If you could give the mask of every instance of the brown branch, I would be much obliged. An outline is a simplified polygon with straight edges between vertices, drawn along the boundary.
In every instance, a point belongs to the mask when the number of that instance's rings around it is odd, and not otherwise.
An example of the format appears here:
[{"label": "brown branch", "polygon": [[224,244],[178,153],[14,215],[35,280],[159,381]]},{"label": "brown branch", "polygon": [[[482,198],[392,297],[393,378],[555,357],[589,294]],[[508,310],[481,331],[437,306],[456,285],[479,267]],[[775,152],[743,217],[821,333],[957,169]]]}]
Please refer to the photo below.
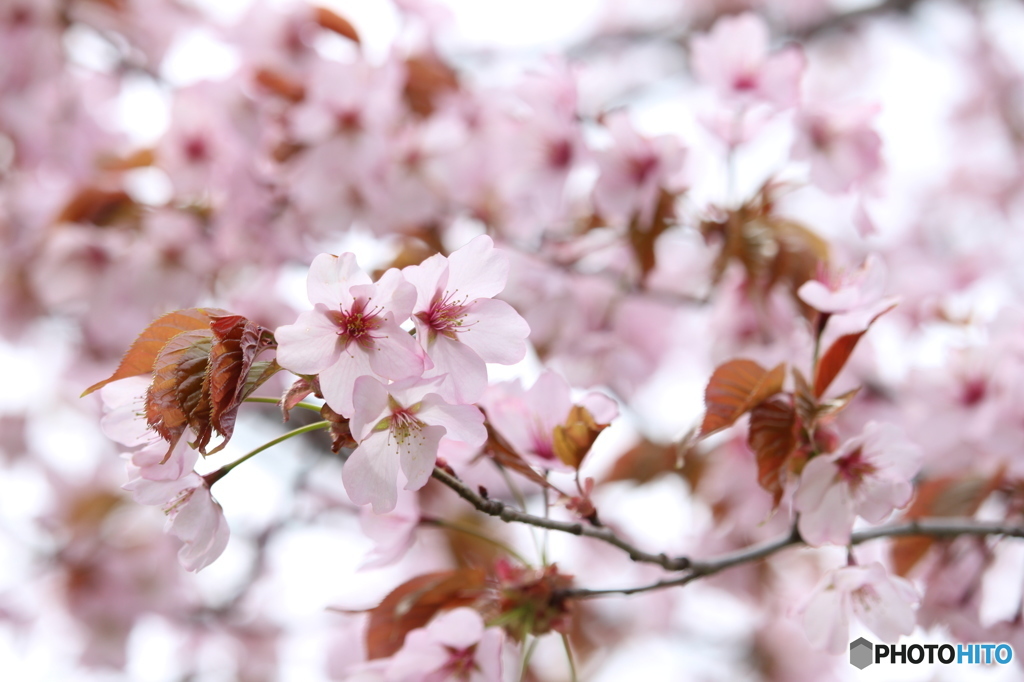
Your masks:
[{"label": "brown branch", "polygon": [[486,514],[497,517],[507,522],[516,522],[575,535],[595,538],[623,550],[633,561],[656,564],[670,571],[678,571],[690,568],[691,564],[687,557],[670,557],[665,554],[654,554],[643,551],[624,540],[607,527],[597,527],[579,522],[569,522],[540,517],[517,510],[498,500],[485,498],[473,490],[458,478],[435,466],[432,476],[471,504],[478,510]]},{"label": "brown branch", "polygon": [[[639,586],[602,589],[573,588],[562,591],[561,595],[566,598],[584,599],[614,595],[629,595],[685,585],[697,579],[709,576],[733,567],[765,559],[786,548],[805,545],[795,525],[786,535],[706,560],[697,560],[682,556],[670,557],[664,553],[654,554],[639,549],[617,535],[609,527],[600,527],[577,522],[565,522],[537,516],[515,509],[498,500],[483,497],[450,473],[435,467],[432,476],[448,487],[480,511],[508,522],[516,522],[575,535],[595,538],[623,550],[633,561],[658,565],[670,571],[685,571],[682,575]],[[850,546],[877,539],[916,536],[927,536],[937,538],[951,538],[965,535],[984,536],[995,535],[1024,538],[1024,526],[992,521],[980,521],[968,518],[924,518],[861,530],[851,534]]]},{"label": "brown branch", "polygon": [[[686,574],[646,585],[624,588],[596,589],[569,589],[562,592],[562,597],[584,599],[612,595],[628,595],[684,585],[699,578],[706,577],[735,566],[764,559],[788,547],[805,544],[794,527],[793,531],[785,536],[704,561],[692,560]],[[854,545],[876,539],[915,536],[949,538],[965,535],[987,536],[996,535],[1024,538],[1024,526],[987,521],[978,521],[967,518],[925,518],[867,529],[853,533],[850,544]]]}]

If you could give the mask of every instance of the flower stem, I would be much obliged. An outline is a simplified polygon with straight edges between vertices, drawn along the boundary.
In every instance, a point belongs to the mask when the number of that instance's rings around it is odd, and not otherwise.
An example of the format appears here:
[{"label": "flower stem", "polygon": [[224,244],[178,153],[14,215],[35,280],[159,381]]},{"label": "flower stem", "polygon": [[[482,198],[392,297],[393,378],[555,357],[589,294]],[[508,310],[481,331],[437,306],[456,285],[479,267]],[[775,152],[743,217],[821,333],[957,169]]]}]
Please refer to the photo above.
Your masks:
[{"label": "flower stem", "polygon": [[468,526],[445,520],[440,518],[430,517],[422,517],[420,522],[426,525],[431,525],[463,533],[488,543],[502,550],[525,566],[530,566],[530,563],[520,554],[508,545],[477,530]]},{"label": "flower stem", "polygon": [[203,477],[208,486],[212,486],[215,482],[219,480],[234,468],[244,462],[256,455],[270,448],[295,436],[321,429],[329,428],[332,424],[327,421],[320,421],[290,431],[260,446],[239,458],[239,459],[223,466],[219,469]]},{"label": "flower stem", "polygon": [[[281,401],[279,399],[263,397],[248,397],[243,402],[280,405]],[[321,407],[310,403],[300,402],[295,405],[294,407],[306,409],[320,413]]]},{"label": "flower stem", "polygon": [[529,666],[531,659],[537,644],[538,638],[536,637],[532,637],[528,645],[526,646],[522,660],[522,665],[520,678],[520,682],[524,682],[527,678]]},{"label": "flower stem", "polygon": [[567,635],[563,633],[561,637],[565,650],[570,671],[570,678],[571,682],[578,682],[577,672],[569,640]]}]

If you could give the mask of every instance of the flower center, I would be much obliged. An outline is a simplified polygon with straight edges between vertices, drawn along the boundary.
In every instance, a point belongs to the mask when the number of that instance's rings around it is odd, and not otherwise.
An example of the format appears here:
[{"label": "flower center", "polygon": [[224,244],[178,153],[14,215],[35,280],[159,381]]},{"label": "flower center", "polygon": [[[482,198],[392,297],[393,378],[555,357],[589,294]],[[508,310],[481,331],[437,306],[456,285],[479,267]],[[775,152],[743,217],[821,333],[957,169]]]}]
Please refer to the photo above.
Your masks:
[{"label": "flower center", "polygon": [[381,327],[383,321],[380,315],[382,308],[368,309],[369,299],[356,299],[350,311],[328,311],[327,316],[337,329],[337,334],[345,347],[354,342],[364,349],[370,349],[374,347],[374,332]]},{"label": "flower center", "polygon": [[421,320],[428,328],[432,340],[438,333],[454,340],[458,332],[468,331],[466,326],[464,328],[462,318],[466,315],[465,308],[466,298],[455,299],[456,293],[446,292],[444,296],[436,295],[428,310],[416,314],[417,318]]},{"label": "flower center", "polygon": [[839,476],[852,487],[856,487],[863,481],[865,477],[875,472],[878,469],[873,464],[865,460],[861,448],[858,448],[850,454],[837,460],[836,465],[839,471]]},{"label": "flower center", "polygon": [[379,431],[388,430],[388,442],[393,438],[397,446],[404,446],[410,438],[418,438],[420,430],[426,425],[415,416],[420,407],[420,402],[408,408],[400,404],[394,397],[389,395],[388,400],[390,415],[383,418],[375,425],[374,430]]}]

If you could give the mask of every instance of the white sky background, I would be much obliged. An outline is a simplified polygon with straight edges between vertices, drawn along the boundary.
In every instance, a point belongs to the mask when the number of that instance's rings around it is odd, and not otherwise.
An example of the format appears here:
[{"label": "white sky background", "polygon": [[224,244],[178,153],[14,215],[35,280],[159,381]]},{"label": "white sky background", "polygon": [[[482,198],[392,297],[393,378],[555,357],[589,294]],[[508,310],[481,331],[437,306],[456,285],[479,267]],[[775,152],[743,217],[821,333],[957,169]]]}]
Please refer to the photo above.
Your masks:
[{"label": "white sky background", "polygon": [[[338,528],[318,527],[287,532],[275,556],[275,575],[260,591],[272,615],[295,627],[283,646],[284,680],[323,680],[322,655],[334,616],[323,611],[327,603],[349,608],[369,607],[398,582],[399,569],[356,573],[369,542],[361,536],[354,519]],[[946,149],[939,133],[951,90],[942,66],[932,61],[925,44],[883,43],[892,54],[878,55],[893,65],[872,94],[887,104],[879,120],[893,186],[942,171]],[[634,679],[654,682],[722,675],[721,652],[702,640],[679,638],[710,629],[724,636],[746,631],[753,613],[730,597],[696,583],[675,597],[687,606],[673,624],[677,633],[653,636],[648,632],[616,653],[593,680],[600,682]],[[447,0],[457,21],[449,40],[467,51],[512,49],[534,60],[588,32],[607,18],[603,0]],[[55,680],[169,682],[179,673],[171,652],[181,642],[157,617],[142,621],[129,647],[130,668],[125,675],[79,671],[74,665],[76,652],[69,624],[50,617],[46,624],[52,636],[15,640],[7,629],[0,630],[0,678],[26,682]],[[289,509],[290,500],[284,484],[301,467],[300,443],[290,442],[252,460],[216,487],[234,533],[257,526]],[[63,364],[59,330],[46,328],[33,346],[0,345],[5,380],[0,386],[0,413],[67,399],[67,389],[59,385]],[[31,519],[46,507],[45,488],[33,476],[14,467],[0,479],[0,593],[15,589],[33,570],[18,545],[33,534]],[[185,39],[169,56],[164,75],[177,84],[225,76],[235,67],[234,56],[205,31]],[[622,521],[642,538],[655,515],[669,518],[677,536],[706,519],[683,503],[675,479],[645,487],[629,500],[635,515]],[[896,679],[915,680],[1016,680],[1022,677],[1018,665],[985,669],[925,665],[858,670],[842,665],[839,671],[854,680]],[[642,101],[634,110],[634,119],[645,133],[677,133],[686,141],[698,132],[693,114],[669,86]],[[59,432],[39,433],[47,456],[66,470],[91,471],[95,453],[104,450],[94,427],[72,421]],[[362,0],[325,2],[355,23],[370,54],[384,55],[396,29],[396,17],[388,2]],[[127,92],[118,111],[118,122],[142,141],[153,141],[167,123],[163,99],[154,86],[141,83]],[[699,412],[701,384],[679,388],[656,382],[644,395],[654,422],[679,420],[679,399],[694,413]],[[214,594],[231,586],[249,558],[235,541],[220,560],[194,578],[204,592]],[[1024,553],[1013,547],[987,586],[987,613],[1000,618],[1006,599],[999,599],[1007,580],[1012,595],[1019,595],[1019,566]],[[260,421],[240,422],[238,434],[221,461],[227,461],[277,434]],[[901,222],[909,204],[886,200],[874,206],[881,228]],[[245,9],[248,0],[205,0],[213,14],[229,21]],[[711,173],[695,179],[695,194],[715,197],[723,176]],[[560,645],[554,637],[538,650],[538,660],[564,666]],[[747,168],[771,167],[773,149],[749,157]],[[941,633],[917,633],[904,642],[946,642]],[[741,183],[752,188],[762,178],[741,170]],[[159,193],[158,180],[143,181],[143,190]],[[835,224],[830,231],[850,234],[850,224]],[[663,521],[652,541],[668,536]],[[850,637],[873,635],[855,627]],[[420,556],[430,562],[430,551],[420,547]],[[645,11],[657,13],[657,3],[648,3]],[[943,16],[929,17],[939,27]],[[621,3],[631,9],[642,2]]]}]

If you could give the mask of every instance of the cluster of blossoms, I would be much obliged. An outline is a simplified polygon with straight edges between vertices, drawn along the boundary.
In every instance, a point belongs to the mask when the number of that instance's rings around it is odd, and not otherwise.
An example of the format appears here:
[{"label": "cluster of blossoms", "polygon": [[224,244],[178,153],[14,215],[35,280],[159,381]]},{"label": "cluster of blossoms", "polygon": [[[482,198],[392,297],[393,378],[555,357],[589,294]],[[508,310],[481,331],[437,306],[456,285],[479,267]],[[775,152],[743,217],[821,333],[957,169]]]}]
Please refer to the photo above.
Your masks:
[{"label": "cluster of blossoms", "polygon": [[[208,662],[230,658],[238,680],[302,677],[276,656],[308,630],[261,606],[261,591],[315,580],[284,558],[309,527],[368,550],[361,575],[333,603],[336,621],[360,631],[331,664],[331,678],[398,681],[466,679],[593,677],[646,633],[699,627],[673,584],[715,599],[724,590],[765,618],[732,639],[743,676],[786,681],[825,678],[837,662],[808,650],[842,651],[857,620],[885,642],[930,627],[964,641],[1024,641],[1021,611],[999,584],[1020,559],[998,532],[952,537],[980,519],[1018,529],[1024,510],[1024,354],[1019,263],[1024,147],[1020,114],[1024,77],[1012,31],[1022,19],[1004,4],[935,3],[871,31],[899,2],[844,14],[823,0],[657,3],[672,32],[609,2],[598,31],[557,58],[508,57],[450,37],[459,24],[430,0],[392,0],[393,38],[383,51],[365,3],[348,16],[304,2],[253,1],[230,20],[184,0],[0,0],[0,351],[42,359],[0,404],[0,463],[13,480],[53,489],[53,504],[20,535],[48,534],[43,579],[34,561],[10,562],[39,592],[52,588],[84,638],[83,664],[124,667],[137,657],[135,624],[150,615],[189,643],[179,677],[225,676]],[[166,536],[133,519],[113,453],[59,441],[95,403],[64,400],[108,371],[132,339],[137,340],[102,390],[102,427],[127,462],[130,498],[163,510]],[[241,403],[276,400],[321,417],[203,475],[232,435]],[[210,492],[236,465],[279,441],[323,429],[332,439],[287,492],[283,473],[309,453],[269,460],[261,490],[244,472]],[[906,58],[932,65],[943,92],[893,97]],[[0,623],[20,637],[37,605],[0,581]],[[180,74],[197,44],[231,55],[223,73],[207,81]],[[777,552],[757,563],[729,559],[760,543],[797,541],[846,551]],[[372,275],[338,245],[370,241],[384,266]],[[283,290],[295,270],[307,268],[308,311],[295,310]],[[173,571],[173,552],[190,572],[206,568],[228,548],[231,517],[237,554],[197,577]],[[902,537],[918,518],[937,526],[956,516],[942,534]],[[128,112],[146,98],[164,104],[166,117]],[[250,432],[263,407],[248,405],[238,429]],[[230,573],[236,594],[204,589]],[[488,364],[504,365],[509,381],[489,382]],[[929,143],[909,154],[907,140],[926,133]],[[695,674],[686,660],[669,677]]]},{"label": "cluster of blossoms", "polygon": [[[397,503],[396,481],[400,467],[408,490],[423,488],[430,476],[443,438],[478,447],[486,440],[483,415],[474,405],[487,386],[486,362],[513,364],[525,358],[529,326],[508,303],[492,298],[505,288],[509,262],[488,236],[480,236],[447,257],[436,254],[418,265],[385,271],[375,284],[358,266],[354,254],[317,256],[310,269],[307,291],[315,310],[301,314],[295,324],[277,328],[278,363],[295,374],[317,376],[321,394],[331,408],[350,421],[350,430],[358,445],[345,464],[343,483],[356,504],[371,503],[376,513],[392,511]],[[415,325],[415,338],[400,326],[412,319]]]}]

